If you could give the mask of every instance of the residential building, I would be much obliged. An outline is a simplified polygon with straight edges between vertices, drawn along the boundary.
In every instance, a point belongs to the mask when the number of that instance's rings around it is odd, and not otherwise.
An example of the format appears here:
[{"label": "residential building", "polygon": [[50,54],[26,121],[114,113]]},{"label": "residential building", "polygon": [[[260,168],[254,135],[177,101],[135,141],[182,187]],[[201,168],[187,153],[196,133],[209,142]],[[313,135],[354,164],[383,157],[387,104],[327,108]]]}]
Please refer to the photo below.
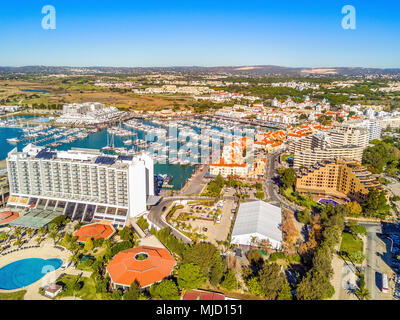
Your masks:
[{"label": "residential building", "polygon": [[318,162],[327,160],[355,160],[361,162],[364,149],[367,147],[368,143],[369,132],[364,129],[358,129],[337,127],[333,129],[325,132],[319,132],[294,141],[289,146],[289,152],[294,154],[294,168],[308,167]]},{"label": "residential building", "polygon": [[16,148],[8,154],[7,163],[10,185],[10,198],[7,205],[18,207],[60,211],[72,219],[88,222],[106,220],[117,226],[124,226],[127,220],[140,215],[146,212],[146,201],[149,196],[154,196],[154,188],[153,161],[150,156],[144,154],[136,156],[115,156],[105,155],[97,150],[73,148],[69,151],[55,151],[29,144],[20,153]]},{"label": "residential building", "polygon": [[316,163],[309,167],[299,170],[297,174],[296,185],[296,190],[301,193],[305,194],[309,193],[324,196],[324,195],[339,198],[349,199],[355,201],[362,202],[366,200],[370,190],[373,188],[380,190],[384,190],[382,184],[364,167],[358,161],[325,161]]},{"label": "residential building", "polygon": [[94,125],[98,125],[119,120],[126,114],[126,112],[120,111],[114,107],[105,107],[103,104],[94,102],[90,102],[81,104],[75,103],[71,104],[67,104],[63,106],[63,115],[56,119],[55,123],[64,124],[71,124]]}]

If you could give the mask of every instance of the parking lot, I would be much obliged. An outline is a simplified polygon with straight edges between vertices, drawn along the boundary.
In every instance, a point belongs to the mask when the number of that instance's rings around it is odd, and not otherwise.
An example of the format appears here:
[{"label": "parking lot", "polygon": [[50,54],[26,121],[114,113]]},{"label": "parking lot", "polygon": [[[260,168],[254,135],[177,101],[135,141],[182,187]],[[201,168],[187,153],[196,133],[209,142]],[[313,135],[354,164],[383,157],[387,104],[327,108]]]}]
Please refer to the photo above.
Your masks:
[{"label": "parking lot", "polygon": [[400,300],[400,226],[395,224],[383,224],[382,229],[383,234],[388,238],[391,252],[391,266],[395,274],[393,279],[394,283],[394,298]]}]

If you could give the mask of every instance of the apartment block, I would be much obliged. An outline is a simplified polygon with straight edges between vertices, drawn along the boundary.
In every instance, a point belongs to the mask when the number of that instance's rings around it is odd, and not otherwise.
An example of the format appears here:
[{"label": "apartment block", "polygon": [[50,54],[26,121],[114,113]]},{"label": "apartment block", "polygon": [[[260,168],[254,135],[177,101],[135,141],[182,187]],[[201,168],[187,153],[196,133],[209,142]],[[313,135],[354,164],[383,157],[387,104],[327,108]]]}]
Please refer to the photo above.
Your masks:
[{"label": "apartment block", "polygon": [[317,163],[307,168],[302,169],[297,173],[296,186],[296,190],[301,193],[308,193],[322,195],[326,195],[361,202],[366,201],[369,191],[373,188],[383,190],[381,183],[364,167],[357,161],[326,161]]},{"label": "apartment block", "polygon": [[344,128],[339,127],[325,132],[320,132],[292,142],[289,146],[289,152],[294,154],[294,168],[308,167],[318,162],[324,161],[341,160],[355,160],[361,162],[364,149],[368,146],[368,139],[369,135],[368,131],[364,129]]},{"label": "apartment block", "polygon": [[68,151],[55,151],[30,144],[20,152],[15,148],[8,155],[7,162],[10,190],[9,206],[46,209],[61,211],[71,219],[89,222],[99,220],[107,220],[118,226],[123,226],[129,218],[135,217],[146,212],[146,201],[148,196],[154,195],[154,183],[153,160],[145,154],[138,156],[115,156],[105,155],[97,150],[85,149],[72,149]]}]

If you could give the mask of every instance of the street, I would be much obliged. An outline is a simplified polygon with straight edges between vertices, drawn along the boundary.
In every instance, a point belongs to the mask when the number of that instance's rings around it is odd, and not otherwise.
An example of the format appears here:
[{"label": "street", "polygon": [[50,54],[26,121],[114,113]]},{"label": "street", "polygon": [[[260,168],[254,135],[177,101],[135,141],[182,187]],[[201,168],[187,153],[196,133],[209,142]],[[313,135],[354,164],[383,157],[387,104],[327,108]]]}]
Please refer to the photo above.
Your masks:
[{"label": "street", "polygon": [[366,285],[371,295],[371,300],[392,300],[392,296],[389,294],[385,294],[381,292],[382,278],[382,274],[385,273],[389,275],[392,272],[391,269],[385,260],[385,256],[388,254],[387,250],[387,246],[385,242],[381,240],[378,236],[381,232],[381,224],[370,224],[364,223],[363,225],[366,227],[368,235],[367,239],[366,250],[366,261],[363,266],[365,271],[365,275]]}]

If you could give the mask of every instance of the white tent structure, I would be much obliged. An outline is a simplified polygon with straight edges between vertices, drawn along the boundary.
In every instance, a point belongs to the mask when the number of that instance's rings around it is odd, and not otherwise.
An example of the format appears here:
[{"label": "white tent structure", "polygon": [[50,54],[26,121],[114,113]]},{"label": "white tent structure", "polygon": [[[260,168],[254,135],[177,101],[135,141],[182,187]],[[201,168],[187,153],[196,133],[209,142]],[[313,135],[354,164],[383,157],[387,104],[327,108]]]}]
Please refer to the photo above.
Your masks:
[{"label": "white tent structure", "polygon": [[282,245],[282,232],[280,228],[282,221],[282,214],[280,208],[269,204],[263,201],[255,201],[241,204],[232,233],[231,244],[234,244],[247,246],[254,245],[252,242],[255,238],[260,242],[264,240],[268,240],[274,249],[279,249]]}]

